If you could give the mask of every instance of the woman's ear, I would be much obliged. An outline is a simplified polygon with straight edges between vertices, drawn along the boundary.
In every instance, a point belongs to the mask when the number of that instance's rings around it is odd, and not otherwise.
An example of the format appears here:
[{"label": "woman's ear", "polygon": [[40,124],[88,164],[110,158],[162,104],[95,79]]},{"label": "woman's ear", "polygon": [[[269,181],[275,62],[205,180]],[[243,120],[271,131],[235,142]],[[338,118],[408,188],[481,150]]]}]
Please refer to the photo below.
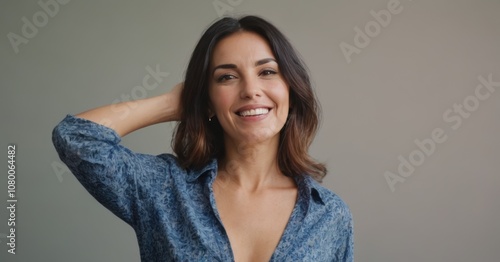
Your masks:
[{"label": "woman's ear", "polygon": [[209,103],[208,107],[207,112],[209,118],[213,118],[215,115],[214,111],[212,109],[212,105]]},{"label": "woman's ear", "polygon": [[211,122],[215,115],[211,109],[209,107],[208,112],[208,121]]}]

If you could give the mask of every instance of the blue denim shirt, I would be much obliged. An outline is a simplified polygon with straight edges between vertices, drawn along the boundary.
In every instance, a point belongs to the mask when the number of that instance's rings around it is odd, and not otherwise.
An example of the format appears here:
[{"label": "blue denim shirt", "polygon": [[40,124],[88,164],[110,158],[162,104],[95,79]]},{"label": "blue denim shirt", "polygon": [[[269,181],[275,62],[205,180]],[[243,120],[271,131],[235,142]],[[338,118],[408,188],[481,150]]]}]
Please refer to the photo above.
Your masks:
[{"label": "blue denim shirt", "polygon": [[[217,163],[215,159],[199,170],[184,169],[180,167],[175,156],[168,154],[153,155],[137,153],[119,144],[121,140],[120,136],[112,129],[85,119],[68,114],[53,130],[52,139],[59,156],[89,193],[99,202],[121,219],[133,227],[137,236],[142,261],[234,261],[231,246],[217,210],[212,185],[217,174]],[[323,187],[309,176],[295,179],[298,187],[298,195],[296,203],[284,232],[272,256],[270,261],[353,261],[353,238],[352,217],[347,205],[333,192]]]}]

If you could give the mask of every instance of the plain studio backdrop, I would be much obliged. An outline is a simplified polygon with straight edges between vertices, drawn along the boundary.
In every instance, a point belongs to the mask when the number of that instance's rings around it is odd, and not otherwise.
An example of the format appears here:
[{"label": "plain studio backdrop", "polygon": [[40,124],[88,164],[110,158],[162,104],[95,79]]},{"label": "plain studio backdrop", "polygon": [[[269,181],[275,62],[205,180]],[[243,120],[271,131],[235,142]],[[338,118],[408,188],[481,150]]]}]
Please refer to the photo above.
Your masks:
[{"label": "plain studio backdrop", "polygon": [[[188,61],[196,43],[207,26],[220,16],[252,14],[264,17],[281,29],[300,53],[310,69],[314,86],[322,106],[322,126],[310,151],[315,158],[326,163],[330,171],[323,184],[338,193],[350,207],[354,217],[355,261],[500,261],[500,114],[500,0],[466,0],[287,1],[283,0],[133,1],[79,1],[57,0],[23,1],[5,0],[0,5],[1,22],[0,27],[1,143],[4,159],[0,181],[0,193],[4,208],[0,208],[0,261],[139,261],[139,250],[133,229],[116,217],[92,198],[60,161],[51,142],[51,130],[67,114],[74,114],[106,104],[158,95],[168,91],[183,78]],[[122,144],[137,152],[156,154],[171,152],[170,141],[174,123],[146,127],[123,138]],[[7,145],[16,144],[16,198],[15,255],[8,253],[10,228],[7,223],[10,212],[7,208]],[[149,87],[142,80],[149,77]]]}]

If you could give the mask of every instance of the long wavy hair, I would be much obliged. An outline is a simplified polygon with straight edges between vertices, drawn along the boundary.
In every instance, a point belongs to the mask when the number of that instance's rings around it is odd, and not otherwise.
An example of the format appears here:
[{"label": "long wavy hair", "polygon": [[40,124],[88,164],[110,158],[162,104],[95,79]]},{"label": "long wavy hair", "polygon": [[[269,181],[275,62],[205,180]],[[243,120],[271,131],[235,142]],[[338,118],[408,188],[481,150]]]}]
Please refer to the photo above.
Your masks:
[{"label": "long wavy hair", "polygon": [[206,30],[197,44],[193,52],[185,74],[184,87],[181,94],[181,118],[173,135],[172,147],[182,167],[195,169],[200,168],[208,163],[212,158],[224,158],[224,147],[223,130],[218,121],[209,121],[209,68],[213,52],[216,45],[220,40],[236,32],[243,31],[256,33],[267,41],[276,59],[281,72],[290,90],[290,108],[287,121],[280,132],[279,149],[277,157],[280,170],[283,174],[292,177],[308,175],[320,182],[327,172],[325,165],[317,162],[308,154],[308,150],[314,138],[319,124],[320,114],[319,104],[311,86],[309,75],[305,65],[286,37],[273,25],[260,17],[252,16],[245,16],[239,19],[227,17],[217,20]]}]

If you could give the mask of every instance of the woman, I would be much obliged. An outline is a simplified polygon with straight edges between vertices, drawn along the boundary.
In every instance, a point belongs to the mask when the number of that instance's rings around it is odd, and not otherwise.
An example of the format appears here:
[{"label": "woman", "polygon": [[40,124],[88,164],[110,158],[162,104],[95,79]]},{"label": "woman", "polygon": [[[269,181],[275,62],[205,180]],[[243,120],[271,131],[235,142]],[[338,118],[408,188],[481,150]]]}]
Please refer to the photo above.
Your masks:
[{"label": "woman", "polygon": [[[314,161],[307,153],[318,124],[318,106],[304,65],[286,38],[272,25],[259,17],[247,16],[240,19],[224,18],[210,25],[196,46],[187,69],[184,83],[176,86],[171,92],[155,97],[96,108],[76,115],[68,115],[53,130],[53,142],[60,156],[84,187],[102,204],[134,228],[138,239],[142,261],[353,261],[352,219],[348,208],[339,197],[318,183],[326,172],[325,166]],[[175,154],[148,155],[135,153],[119,144],[120,138],[140,128],[167,121],[179,121],[172,143]],[[123,118],[123,111],[130,113]]]}]

